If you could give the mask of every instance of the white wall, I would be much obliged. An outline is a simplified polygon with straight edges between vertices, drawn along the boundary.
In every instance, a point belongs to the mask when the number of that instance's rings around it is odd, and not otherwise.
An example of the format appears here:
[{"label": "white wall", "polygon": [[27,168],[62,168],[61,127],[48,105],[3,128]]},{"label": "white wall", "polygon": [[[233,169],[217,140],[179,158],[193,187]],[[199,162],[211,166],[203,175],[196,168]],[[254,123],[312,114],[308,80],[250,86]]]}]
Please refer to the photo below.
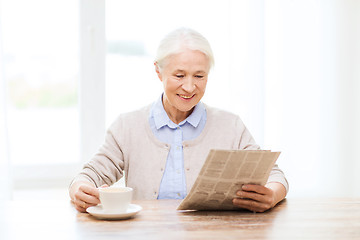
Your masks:
[{"label": "white wall", "polygon": [[[240,115],[242,119],[259,145],[264,147],[264,95],[265,91],[264,78],[264,48],[265,44],[264,33],[265,28],[264,9],[264,1],[244,1],[232,0],[230,5],[229,36],[230,41],[229,72],[229,85],[227,91],[229,96],[228,103],[223,106],[228,105],[230,110]],[[217,59],[219,62],[223,59]]]},{"label": "white wall", "polygon": [[360,114],[359,81],[359,50],[360,44],[359,35],[360,23],[359,19],[360,11],[359,1],[326,0],[284,1],[286,0],[266,1],[265,25],[265,90],[265,145],[272,148],[277,148],[283,152],[279,161],[289,180],[291,190],[289,196],[359,196],[360,192],[358,188],[359,155],[357,148],[360,144],[359,138]]}]

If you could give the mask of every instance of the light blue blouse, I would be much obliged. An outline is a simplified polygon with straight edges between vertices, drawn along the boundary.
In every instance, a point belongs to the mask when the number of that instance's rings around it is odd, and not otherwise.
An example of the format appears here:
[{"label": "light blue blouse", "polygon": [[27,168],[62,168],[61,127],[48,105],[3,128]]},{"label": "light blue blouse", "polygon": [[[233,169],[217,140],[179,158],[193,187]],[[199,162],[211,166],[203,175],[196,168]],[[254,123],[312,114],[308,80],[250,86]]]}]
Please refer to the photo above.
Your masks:
[{"label": "light blue blouse", "polygon": [[165,169],[160,186],[159,191],[158,199],[183,199],[186,195],[186,185],[184,168],[183,151],[182,141],[191,140],[199,136],[204,128],[206,121],[206,110],[203,103],[199,102],[195,107],[193,112],[183,121],[178,124],[176,124],[170,120],[162,104],[162,95],[153,105],[150,112],[149,121],[152,131],[159,140],[170,145],[170,151],[168,155]]}]

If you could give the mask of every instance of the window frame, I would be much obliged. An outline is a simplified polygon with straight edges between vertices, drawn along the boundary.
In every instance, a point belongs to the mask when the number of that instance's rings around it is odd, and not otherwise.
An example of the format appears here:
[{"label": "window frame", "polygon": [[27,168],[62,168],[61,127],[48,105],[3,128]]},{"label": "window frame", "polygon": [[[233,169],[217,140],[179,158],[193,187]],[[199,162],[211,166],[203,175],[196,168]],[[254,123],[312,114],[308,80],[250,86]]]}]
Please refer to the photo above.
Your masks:
[{"label": "window frame", "polygon": [[67,187],[76,173],[80,170],[82,165],[91,158],[94,153],[99,147],[103,140],[105,129],[105,63],[106,49],[105,26],[105,1],[93,0],[79,0],[79,32],[80,36],[79,45],[79,83],[78,102],[80,141],[80,159],[74,163],[54,164],[20,165],[11,165],[10,170],[13,184],[13,189],[35,188],[58,187]]}]

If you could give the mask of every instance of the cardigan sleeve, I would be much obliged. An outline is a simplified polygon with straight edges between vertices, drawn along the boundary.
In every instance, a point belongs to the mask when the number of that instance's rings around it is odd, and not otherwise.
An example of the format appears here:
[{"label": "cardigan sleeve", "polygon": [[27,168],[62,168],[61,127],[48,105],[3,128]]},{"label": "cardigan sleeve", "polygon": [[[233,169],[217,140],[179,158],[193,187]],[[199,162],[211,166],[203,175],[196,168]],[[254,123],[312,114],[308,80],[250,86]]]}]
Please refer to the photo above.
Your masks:
[{"label": "cardigan sleeve", "polygon": [[278,166],[279,165],[275,164],[270,173],[270,175],[268,179],[267,183],[272,182],[276,182],[280,183],[285,187],[286,191],[287,194],[289,190],[289,185],[284,173],[283,172]]},{"label": "cardigan sleeve", "polygon": [[237,116],[235,129],[238,129],[239,133],[239,140],[238,149],[243,150],[259,150],[260,148],[260,147],[255,141],[251,134],[246,127],[240,118],[239,116],[238,118]]},{"label": "cardigan sleeve", "polygon": [[108,130],[105,137],[105,141],[98,151],[90,161],[84,165],[80,173],[76,176],[72,182],[79,181],[90,181],[98,187],[104,184],[111,185],[118,181],[123,175],[124,165],[124,158],[123,153],[120,146],[119,140],[116,133],[121,132],[121,120],[117,119]]},{"label": "cardigan sleeve", "polygon": [[[239,149],[246,150],[259,150],[260,146],[256,144],[256,143],[252,136],[241,120],[242,119],[238,118],[237,126],[239,127],[241,133],[240,136],[239,145]],[[281,183],[285,188],[287,193],[289,189],[289,185],[284,173],[278,166],[279,165],[275,164],[272,169],[270,173],[270,175],[267,182],[276,182]]]}]

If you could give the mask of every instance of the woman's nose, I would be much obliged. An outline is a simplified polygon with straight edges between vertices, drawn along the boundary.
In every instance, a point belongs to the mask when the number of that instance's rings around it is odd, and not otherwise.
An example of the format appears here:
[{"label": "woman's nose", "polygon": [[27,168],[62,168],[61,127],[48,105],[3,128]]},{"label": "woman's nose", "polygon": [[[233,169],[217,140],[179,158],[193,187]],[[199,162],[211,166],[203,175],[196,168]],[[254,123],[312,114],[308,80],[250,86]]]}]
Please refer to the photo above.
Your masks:
[{"label": "woman's nose", "polygon": [[184,91],[188,92],[192,92],[194,91],[196,87],[195,85],[195,81],[191,78],[186,78],[184,82],[183,83],[182,87]]}]

